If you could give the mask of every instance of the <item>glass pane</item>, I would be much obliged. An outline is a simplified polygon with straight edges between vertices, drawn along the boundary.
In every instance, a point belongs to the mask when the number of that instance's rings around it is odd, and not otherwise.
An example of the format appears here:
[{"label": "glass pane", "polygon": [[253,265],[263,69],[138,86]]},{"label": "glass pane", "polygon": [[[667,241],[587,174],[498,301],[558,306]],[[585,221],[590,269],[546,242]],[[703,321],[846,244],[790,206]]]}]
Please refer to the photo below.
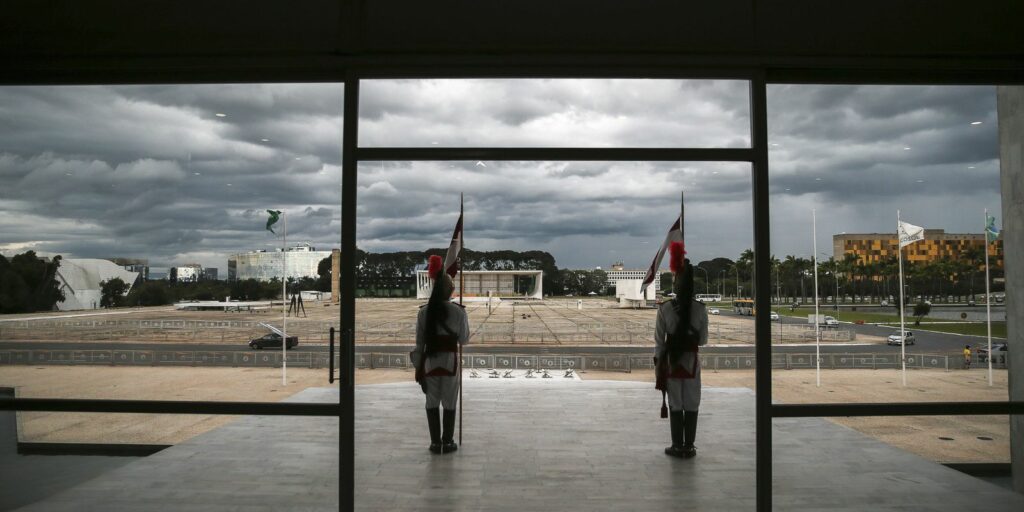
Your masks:
[{"label": "glass pane", "polygon": [[619,80],[597,79],[503,79],[499,80],[465,79],[433,80],[368,80],[362,82],[360,101],[360,147],[681,147],[750,147],[749,82],[732,80]]},{"label": "glass pane", "polygon": [[[686,239],[689,258],[703,266],[718,255],[739,252],[751,245],[750,165],[744,163],[560,162],[362,162],[359,172],[356,349],[368,382],[392,382],[387,386],[364,386],[359,393],[366,406],[356,423],[357,503],[401,506],[424,498],[450,509],[484,502],[491,491],[526,496],[527,505],[550,499],[531,491],[535,478],[503,478],[508,473],[556,471],[563,484],[559,493],[577,496],[642,496],[645,484],[607,488],[622,466],[597,467],[586,451],[566,449],[565,439],[608,446],[601,454],[627,465],[652,463],[667,475],[686,473],[661,453],[671,437],[668,422],[658,420],[659,395],[651,384],[657,304],[671,298],[667,257],[646,296],[639,293],[640,283],[680,210],[680,192],[686,190]],[[415,346],[417,327],[436,283],[423,273],[429,255],[445,255],[460,212],[460,192],[464,194],[465,271],[455,275],[453,297],[464,306],[470,334],[462,356],[466,444],[458,453],[457,476],[444,492],[430,490],[445,477],[430,471],[414,472],[427,490],[412,498],[389,491],[391,476],[407,472],[410,459],[431,468],[429,429],[422,408],[433,408],[415,382],[409,354]],[[696,441],[710,453],[721,452],[722,440],[710,432],[727,432],[736,486],[747,489],[737,500],[750,503],[753,498],[753,391],[721,388],[751,388],[752,382],[728,380],[736,374],[706,370],[703,400],[711,410]],[[722,316],[713,316],[710,343],[700,354],[726,353],[735,342],[723,337]],[[580,392],[597,398],[589,405],[566,416]],[[700,294],[712,288],[703,271],[693,277]],[[503,462],[495,472],[468,469],[499,459]],[[506,411],[512,403],[518,404],[515,415]],[[612,424],[631,425],[626,429],[606,427]]]},{"label": "glass pane", "polygon": [[[0,386],[12,386],[18,397],[260,402],[338,400],[322,390],[327,384],[327,328],[337,325],[338,308],[330,304],[330,279],[319,265],[338,244],[342,86],[338,84],[182,85],[0,88],[0,206],[0,227]],[[3,488],[1,509],[40,500],[96,477],[103,483],[120,474],[125,486],[146,487],[149,473],[124,474],[144,452],[168,446],[213,455],[218,449],[201,443],[227,436],[233,453],[255,453],[276,447],[266,432],[288,433],[290,442],[321,442],[304,432],[311,424],[337,442],[337,429],[298,418],[248,418],[208,415],[26,413],[4,413],[3,466],[21,474],[17,489]],[[287,338],[298,337],[299,345],[289,352],[287,378],[282,377],[280,338],[271,331],[284,327],[282,237],[286,221],[291,290],[305,299],[303,310],[288,317]],[[179,475],[225,469],[217,478],[238,479],[237,467],[260,467],[259,461],[204,464],[197,460],[186,472],[167,462],[166,470]],[[177,488],[181,482],[163,482],[140,494],[137,507],[163,496],[157,487]],[[267,231],[268,209],[282,210],[284,218]],[[111,454],[128,449],[132,457],[81,457],[81,453]],[[323,471],[337,470],[337,459],[321,461]],[[198,491],[189,498],[202,502],[211,496]],[[40,447],[57,457],[38,455]]]},{"label": "glass pane", "polygon": [[[987,243],[990,296],[986,296],[985,209],[1002,226],[995,88],[989,87],[781,85],[769,87],[769,125],[773,266],[772,291],[779,320],[773,322],[773,399],[782,403],[803,403],[1004,401],[1008,400],[1002,240]],[[873,439],[937,462],[1002,463],[1009,461],[1007,417],[979,416],[975,417],[892,417],[831,419]],[[923,228],[923,240],[912,240],[900,253],[897,243],[897,214],[902,222]],[[817,296],[821,362],[819,375],[815,363],[815,254],[817,258]],[[900,256],[903,270],[905,336],[900,335]],[[988,319],[991,318],[993,357],[988,357]]]}]

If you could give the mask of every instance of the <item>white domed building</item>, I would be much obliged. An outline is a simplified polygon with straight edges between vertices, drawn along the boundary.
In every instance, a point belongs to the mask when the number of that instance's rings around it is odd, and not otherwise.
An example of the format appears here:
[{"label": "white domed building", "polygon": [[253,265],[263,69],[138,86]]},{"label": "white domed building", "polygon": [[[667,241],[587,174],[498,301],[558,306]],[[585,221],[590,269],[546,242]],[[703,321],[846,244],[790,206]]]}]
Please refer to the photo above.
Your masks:
[{"label": "white domed building", "polygon": [[101,283],[114,278],[119,278],[131,287],[135,284],[140,274],[136,272],[129,271],[111,261],[103,259],[62,259],[56,273],[56,278],[60,288],[65,293],[65,300],[57,304],[57,309],[63,311],[72,310],[95,309],[100,308],[101,294]]}]

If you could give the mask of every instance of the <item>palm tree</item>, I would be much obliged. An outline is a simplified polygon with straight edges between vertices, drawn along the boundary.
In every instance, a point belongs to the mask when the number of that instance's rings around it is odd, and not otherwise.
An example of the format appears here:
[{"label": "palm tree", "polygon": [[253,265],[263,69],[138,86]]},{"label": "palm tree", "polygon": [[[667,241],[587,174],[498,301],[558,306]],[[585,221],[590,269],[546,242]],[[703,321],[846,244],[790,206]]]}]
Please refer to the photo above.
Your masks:
[{"label": "palm tree", "polygon": [[891,256],[879,262],[879,270],[883,278],[884,288],[883,294],[886,296],[894,295],[895,285],[890,284],[898,278],[898,262],[896,256]]},{"label": "palm tree", "polygon": [[856,295],[856,285],[857,281],[856,270],[859,259],[855,254],[845,253],[837,268],[846,278],[848,285],[848,293],[852,295]]},{"label": "palm tree", "polygon": [[[834,289],[838,290],[838,263],[834,258],[830,257],[828,260],[818,263],[819,270],[832,277],[835,285]],[[838,292],[837,290],[834,300],[838,304]],[[824,295],[830,295],[832,294],[826,293]]]},{"label": "palm tree", "polygon": [[975,297],[974,286],[974,280],[979,268],[981,268],[984,264],[984,251],[983,246],[977,245],[973,245],[961,253],[961,260],[970,266],[970,295],[973,301]]},{"label": "palm tree", "polygon": [[770,257],[770,267],[772,272],[775,276],[775,293],[777,302],[781,305],[781,295],[779,287],[780,279],[780,267],[781,263],[773,253]]},{"label": "palm tree", "polygon": [[753,295],[753,269],[754,253],[750,248],[742,252],[739,258],[736,262],[736,266],[741,279],[741,283],[749,279],[751,282],[751,286],[749,289],[751,298]]}]

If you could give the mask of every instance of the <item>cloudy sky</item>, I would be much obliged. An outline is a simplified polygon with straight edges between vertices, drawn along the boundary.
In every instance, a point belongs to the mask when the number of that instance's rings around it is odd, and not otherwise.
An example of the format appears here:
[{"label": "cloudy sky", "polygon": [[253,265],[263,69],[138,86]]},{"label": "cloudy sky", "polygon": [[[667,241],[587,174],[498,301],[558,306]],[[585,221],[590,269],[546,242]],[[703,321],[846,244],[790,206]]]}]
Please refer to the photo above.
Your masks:
[{"label": "cloudy sky", "polygon": [[[196,262],[225,270],[229,253],[277,247],[281,242],[263,229],[266,207],[287,211],[290,240],[326,248],[338,246],[343,87],[336,84],[264,84],[79,87],[0,87],[0,249],[5,255],[29,249],[69,257],[143,257],[154,267]],[[607,266],[620,259],[629,267],[646,267],[677,210],[680,190],[686,191],[688,249],[693,260],[735,256],[752,245],[750,166],[746,164],[673,162],[362,162],[359,176],[358,245],[373,252],[445,246],[458,212],[458,193],[466,193],[466,244],[473,249],[541,249],[553,253],[560,267]],[[769,88],[773,253],[811,255],[811,209],[818,210],[818,251],[830,254],[832,233],[894,232],[897,207],[908,222],[954,232],[980,232],[983,208],[999,209],[997,124],[994,87],[800,86]],[[607,80],[418,80],[364,82],[361,96],[360,145],[369,146],[747,147],[750,141],[746,81]]]}]

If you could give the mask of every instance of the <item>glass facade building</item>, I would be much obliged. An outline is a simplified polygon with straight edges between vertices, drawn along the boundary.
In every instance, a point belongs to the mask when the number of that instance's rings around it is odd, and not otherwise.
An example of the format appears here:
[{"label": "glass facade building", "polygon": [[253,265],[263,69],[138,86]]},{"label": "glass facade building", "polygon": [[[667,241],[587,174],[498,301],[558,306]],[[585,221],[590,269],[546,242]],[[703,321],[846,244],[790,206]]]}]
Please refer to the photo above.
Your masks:
[{"label": "glass facade building", "polygon": [[[262,281],[268,281],[274,278],[280,278],[283,270],[285,253],[279,250],[271,252],[261,250],[231,255],[228,261],[228,280],[237,280],[254,279]],[[318,251],[307,243],[287,248],[287,277],[295,279],[306,277],[318,278],[318,265],[323,259],[331,257],[331,251]]]}]

